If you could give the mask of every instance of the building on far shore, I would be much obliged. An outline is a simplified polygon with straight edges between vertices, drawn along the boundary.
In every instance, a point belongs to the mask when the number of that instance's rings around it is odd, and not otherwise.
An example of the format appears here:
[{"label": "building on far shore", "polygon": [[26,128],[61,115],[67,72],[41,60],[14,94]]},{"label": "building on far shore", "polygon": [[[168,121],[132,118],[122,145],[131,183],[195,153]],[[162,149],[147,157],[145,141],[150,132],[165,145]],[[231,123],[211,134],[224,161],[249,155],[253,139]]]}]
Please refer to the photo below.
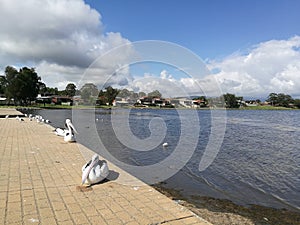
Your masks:
[{"label": "building on far shore", "polygon": [[44,96],[38,95],[37,99],[36,97],[36,102],[38,103],[47,104],[64,105],[73,105],[73,99],[71,97],[65,96]]}]

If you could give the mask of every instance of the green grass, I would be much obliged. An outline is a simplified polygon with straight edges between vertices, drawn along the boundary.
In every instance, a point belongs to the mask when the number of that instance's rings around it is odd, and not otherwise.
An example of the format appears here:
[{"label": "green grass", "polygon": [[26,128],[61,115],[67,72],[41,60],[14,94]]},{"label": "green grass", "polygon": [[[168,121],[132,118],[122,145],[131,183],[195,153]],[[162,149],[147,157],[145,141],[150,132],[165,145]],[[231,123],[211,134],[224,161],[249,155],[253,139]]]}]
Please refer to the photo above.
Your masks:
[{"label": "green grass", "polygon": [[290,108],[275,106],[266,105],[264,106],[251,106],[240,108],[241,110],[245,110],[243,109],[248,110],[292,110],[294,109]]}]

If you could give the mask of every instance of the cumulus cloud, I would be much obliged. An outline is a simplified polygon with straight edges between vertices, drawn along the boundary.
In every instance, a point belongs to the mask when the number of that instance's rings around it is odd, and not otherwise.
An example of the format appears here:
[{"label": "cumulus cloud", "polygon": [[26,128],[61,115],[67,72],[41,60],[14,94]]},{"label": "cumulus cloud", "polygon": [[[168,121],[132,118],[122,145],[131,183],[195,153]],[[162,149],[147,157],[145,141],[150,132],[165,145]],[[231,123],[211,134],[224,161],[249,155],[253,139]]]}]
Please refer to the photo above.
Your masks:
[{"label": "cumulus cloud", "polygon": [[[261,97],[266,96],[271,92],[282,92],[300,97],[300,37],[296,36],[285,40],[275,40],[259,43],[246,52],[237,52],[221,60],[209,60],[207,66],[214,73],[209,75],[201,73],[197,78],[178,76],[174,70],[172,75],[167,68],[162,70],[157,74],[150,70],[141,75],[133,77],[130,73],[130,62],[135,53],[134,45],[119,33],[105,33],[100,13],[81,0],[28,0],[24,1],[14,0],[2,0],[0,10],[0,70],[2,74],[6,65],[35,67],[38,73],[48,86],[62,89],[70,82],[76,83],[79,88],[84,82],[92,82],[101,87],[111,85],[122,88],[127,87],[136,91],[150,92],[157,89],[167,96],[194,95],[200,94],[211,95],[217,95],[228,92],[244,96],[256,96]],[[178,62],[181,70],[186,70],[188,75],[189,60],[185,61],[179,57]],[[160,52],[165,57],[178,56],[178,54],[169,54],[169,52]],[[119,46],[124,46],[113,54],[108,54]],[[199,63],[198,59],[193,63]]]},{"label": "cumulus cloud", "polygon": [[220,61],[211,61],[208,65],[211,70],[219,71],[213,75],[219,82],[224,93],[225,92],[234,93],[238,95],[247,96],[266,96],[271,92],[281,92],[293,95],[299,95],[300,75],[300,53],[299,49],[300,45],[300,36],[296,36],[286,40],[272,40],[255,45],[247,54],[237,53],[232,55]]},{"label": "cumulus cloud", "polygon": [[132,89],[147,92],[157,89],[167,96],[181,96],[184,94],[187,96],[199,95],[214,96],[219,96],[226,93],[231,93],[248,98],[266,98],[272,92],[289,94],[296,97],[300,95],[300,36],[295,36],[285,40],[272,40],[260,43],[254,46],[246,52],[237,52],[221,60],[212,60],[208,61],[207,66],[213,73],[195,77],[180,77],[175,74],[171,74],[166,68],[156,75],[150,72],[146,73],[143,78],[139,78],[133,85]]},{"label": "cumulus cloud", "polygon": [[[130,43],[127,39],[123,38],[120,33],[104,33],[100,13],[93,9],[82,0],[45,0],[47,1],[33,0],[22,1],[16,0],[2,0],[0,10],[0,45],[0,67],[3,71],[6,65],[29,65],[35,67],[42,77],[46,82],[48,86],[56,86],[59,79],[65,85],[69,81],[74,81],[79,80],[84,68],[88,67],[95,59],[104,53],[117,46]],[[102,72],[110,72],[112,68],[107,68],[114,63],[110,62]]]}]

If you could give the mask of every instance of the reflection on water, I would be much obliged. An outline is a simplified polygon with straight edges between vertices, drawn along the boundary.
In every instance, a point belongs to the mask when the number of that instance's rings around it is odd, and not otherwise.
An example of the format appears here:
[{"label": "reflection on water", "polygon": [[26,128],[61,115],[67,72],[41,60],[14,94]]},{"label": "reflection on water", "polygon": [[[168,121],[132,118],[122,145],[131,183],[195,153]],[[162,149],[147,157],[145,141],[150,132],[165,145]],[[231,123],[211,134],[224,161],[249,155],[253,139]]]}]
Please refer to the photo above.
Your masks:
[{"label": "reflection on water", "polygon": [[[198,110],[199,121],[192,121],[196,127],[200,125],[200,129],[197,147],[188,163],[174,176],[166,180],[164,185],[170,188],[175,188],[182,191],[184,195],[208,195],[214,197],[227,198],[241,204],[259,204],[274,207],[289,207],[300,208],[300,119],[299,121],[300,111],[233,110],[227,111],[227,126],[225,136],[220,150],[212,165],[202,172],[198,170],[200,160],[207,144],[211,129],[211,114],[209,110]],[[126,109],[103,110],[97,109],[95,110],[72,110],[80,120],[76,122],[79,133],[77,140],[95,151],[99,151],[98,143],[100,138],[105,148],[118,160],[127,164],[143,166],[158,163],[170,156],[178,144],[181,135],[182,121],[177,110],[131,109],[128,118]],[[150,151],[140,151],[124,145],[116,136],[116,128],[124,126],[124,121],[126,121],[131,133],[140,140],[147,140],[151,135],[161,141],[153,144]],[[63,126],[64,120],[72,116],[72,111],[68,110],[40,110],[33,113],[39,114],[52,121],[52,126]],[[156,126],[151,128],[151,122],[155,118],[160,118],[165,126],[155,131]],[[155,136],[161,129],[166,129],[164,136]],[[170,146],[166,149],[162,147],[162,142],[168,142]],[[115,121],[116,126],[112,126],[112,114]],[[128,134],[124,133],[124,138]],[[188,143],[185,148],[189,148]]]}]

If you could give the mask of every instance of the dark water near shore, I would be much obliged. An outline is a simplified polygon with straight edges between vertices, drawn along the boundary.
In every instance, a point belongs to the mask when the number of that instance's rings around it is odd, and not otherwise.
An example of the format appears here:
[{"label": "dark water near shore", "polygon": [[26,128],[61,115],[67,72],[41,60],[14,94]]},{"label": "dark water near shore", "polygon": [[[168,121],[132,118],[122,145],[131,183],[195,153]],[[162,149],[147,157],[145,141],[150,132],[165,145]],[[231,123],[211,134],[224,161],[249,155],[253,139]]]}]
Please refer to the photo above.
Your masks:
[{"label": "dark water near shore", "polygon": [[[124,109],[117,109],[109,110],[97,109],[95,110],[35,110],[30,113],[41,115],[45,118],[51,120],[54,127],[63,126],[65,119],[73,117],[73,122],[78,130],[77,141],[97,152],[101,152],[99,148],[106,148],[113,157],[127,165],[150,166],[162,162],[176,151],[178,145],[184,142],[184,148],[193,150],[191,157],[183,168],[177,173],[162,183],[165,187],[179,190],[186,196],[198,195],[229,199],[239,204],[257,204],[270,207],[300,209],[300,110],[282,111],[248,110],[227,110],[225,114],[227,122],[225,135],[220,150],[211,165],[205,171],[199,171],[199,163],[209,142],[210,134],[212,130],[212,114],[210,110],[186,110]],[[193,146],[193,126],[195,132],[199,131],[197,135],[197,142]],[[186,158],[186,151],[182,149],[182,155],[176,158]],[[169,142],[167,149],[162,147],[163,142]],[[192,117],[190,113],[196,113],[197,118]],[[125,133],[122,128],[126,127],[130,128]],[[99,136],[103,145],[99,147]],[[134,143],[129,140],[137,139]],[[143,145],[140,141],[148,142]],[[177,162],[169,166],[176,166]],[[122,132],[116,132],[120,128]],[[185,140],[180,139],[183,135]],[[154,139],[158,143],[153,143]],[[145,148],[143,152],[140,148]],[[189,127],[185,128],[186,123]]]}]

